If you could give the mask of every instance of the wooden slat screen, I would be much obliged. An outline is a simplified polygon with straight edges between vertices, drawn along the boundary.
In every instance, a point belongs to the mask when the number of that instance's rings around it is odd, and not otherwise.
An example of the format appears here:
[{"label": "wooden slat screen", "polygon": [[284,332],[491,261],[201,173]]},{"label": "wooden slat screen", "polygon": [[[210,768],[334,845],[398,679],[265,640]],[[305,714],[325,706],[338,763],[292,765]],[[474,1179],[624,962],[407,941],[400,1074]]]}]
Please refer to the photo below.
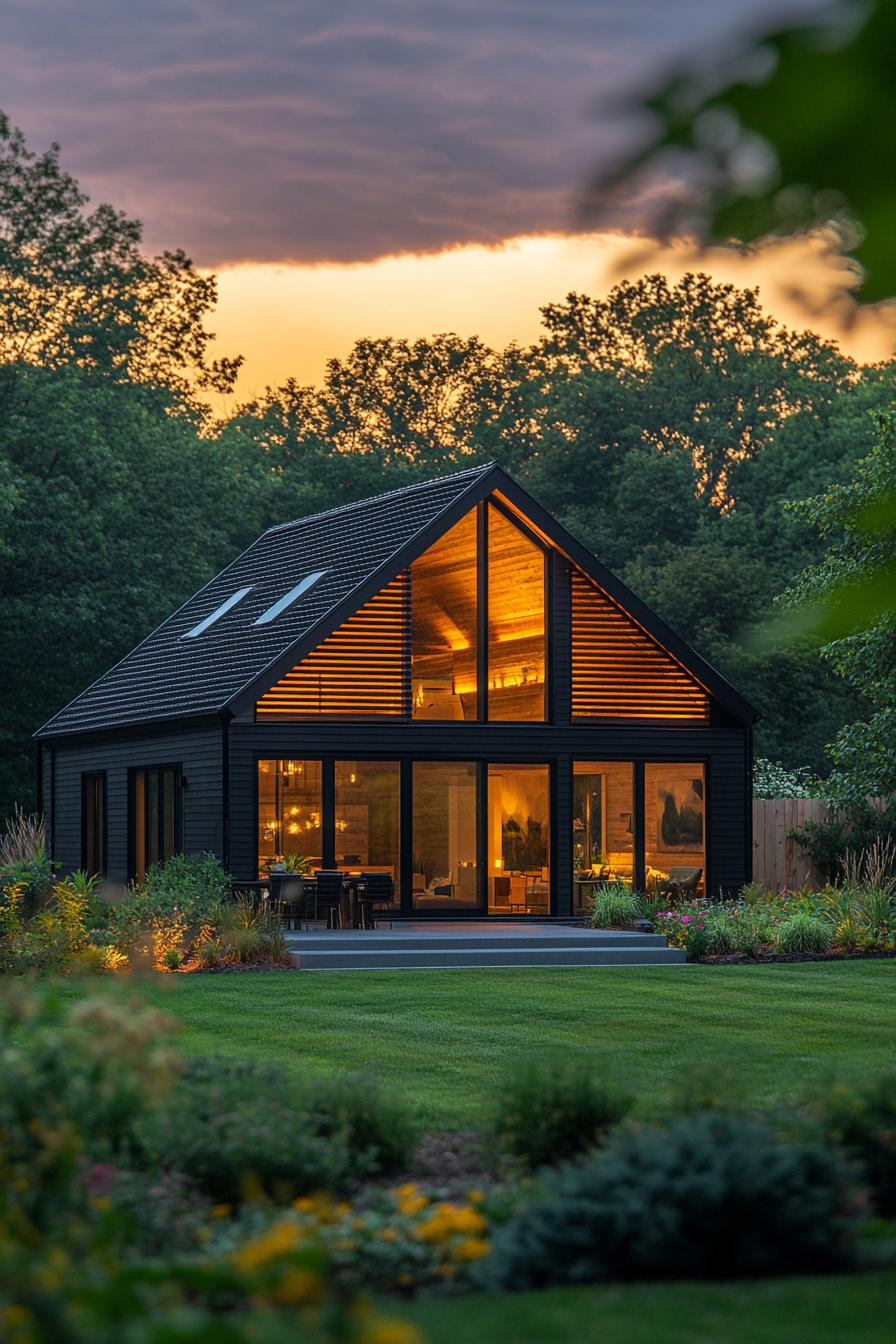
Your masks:
[{"label": "wooden slat screen", "polygon": [[572,570],[572,713],[574,718],[591,718],[707,720],[710,702],[704,689],[659,645],[601,590],[577,570]]},{"label": "wooden slat screen", "polygon": [[406,639],[409,614],[409,580],[407,572],[398,576],[300,662],[256,703],[257,718],[293,718],[307,715],[328,716],[408,715],[410,707],[410,684]]}]

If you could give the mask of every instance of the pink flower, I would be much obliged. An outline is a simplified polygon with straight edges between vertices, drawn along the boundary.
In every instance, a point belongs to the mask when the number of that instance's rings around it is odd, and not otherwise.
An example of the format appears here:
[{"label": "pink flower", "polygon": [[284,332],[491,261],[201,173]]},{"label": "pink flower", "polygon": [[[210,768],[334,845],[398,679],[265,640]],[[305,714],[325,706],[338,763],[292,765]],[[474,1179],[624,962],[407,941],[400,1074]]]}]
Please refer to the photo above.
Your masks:
[{"label": "pink flower", "polygon": [[681,916],[681,924],[686,924],[691,922],[691,916]]}]

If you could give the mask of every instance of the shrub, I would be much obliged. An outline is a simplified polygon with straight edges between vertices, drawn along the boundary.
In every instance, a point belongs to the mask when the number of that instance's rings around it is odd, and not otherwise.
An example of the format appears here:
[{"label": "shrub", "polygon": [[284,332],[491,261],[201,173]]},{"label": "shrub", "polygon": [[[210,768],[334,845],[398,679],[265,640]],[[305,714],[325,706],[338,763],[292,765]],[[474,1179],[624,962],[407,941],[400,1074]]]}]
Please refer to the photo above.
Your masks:
[{"label": "shrub", "polygon": [[141,1118],[135,1130],[136,1162],[151,1169],[176,1170],[190,1178],[213,1200],[232,1203],[260,1193],[282,1200],[323,1189],[343,1189],[347,1182],[351,1159],[347,1145],[340,1135],[326,1141],[305,1122],[294,1087],[279,1071],[249,1062],[221,1058],[191,1059],[165,1107]]},{"label": "shrub", "polygon": [[222,918],[218,936],[223,950],[222,961],[240,964],[263,962],[286,965],[291,959],[281,922],[270,909],[256,908],[249,900],[239,900],[228,907]]},{"label": "shrub", "polygon": [[738,950],[738,940],[737,921],[727,910],[710,910],[706,912],[704,919],[707,955],[720,956],[732,954]]},{"label": "shrub", "polygon": [[310,1111],[313,1128],[324,1137],[335,1136],[346,1141],[359,1174],[361,1167],[376,1173],[389,1173],[400,1170],[412,1155],[419,1137],[418,1129],[405,1105],[370,1075],[346,1074],[339,1077],[306,1084],[304,1105]]},{"label": "shrub", "polygon": [[206,853],[198,857],[178,855],[164,863],[150,866],[142,885],[133,889],[121,900],[110,907],[108,922],[119,944],[126,950],[144,952],[157,965],[163,964],[166,953],[174,947],[184,954],[196,939],[206,940],[211,930],[219,924],[230,892],[229,877],[215,856]]},{"label": "shrub", "polygon": [[828,922],[816,915],[806,912],[796,911],[782,920],[775,930],[775,945],[777,950],[784,954],[822,954],[830,951],[833,939],[833,930]]},{"label": "shrub", "polygon": [[825,821],[808,821],[802,829],[795,829],[791,834],[803,846],[815,865],[833,882],[839,877],[849,854],[869,851],[876,842],[896,844],[896,797],[892,797],[882,809],[865,800],[838,807]]},{"label": "shrub", "polygon": [[484,1263],[484,1276],[492,1287],[517,1290],[557,1283],[585,1283],[609,1279],[757,1277],[766,1274],[817,1272],[844,1266],[850,1261],[854,1228],[847,1177],[834,1155],[813,1144],[787,1144],[766,1126],[716,1113],[690,1115],[665,1128],[622,1134],[592,1161],[545,1174],[539,1194],[497,1233],[492,1259]]},{"label": "shrub", "polygon": [[17,886],[21,892],[23,900],[23,912],[26,917],[32,916],[43,904],[51,888],[53,879],[53,870],[51,861],[42,847],[27,859],[20,859],[13,863],[5,865],[0,870],[0,886],[5,887]]},{"label": "shrub", "polygon": [[631,1101],[598,1073],[594,1062],[585,1058],[557,1058],[524,1062],[507,1073],[497,1088],[492,1127],[497,1144],[505,1153],[531,1167],[560,1161],[591,1149],[605,1140],[609,1131],[623,1119],[630,1109]]},{"label": "shrub", "polygon": [[0,871],[10,868],[16,865],[29,862],[38,854],[46,854],[46,828],[43,816],[35,814],[26,814],[20,805],[16,804],[0,839]]},{"label": "shrub", "polygon": [[3,1085],[0,1089],[0,1132],[3,1136],[3,1179],[0,1191],[0,1216],[21,1215],[40,1227],[61,1217],[67,1205],[82,1203],[88,1193],[76,1179],[94,1163],[111,1161],[127,1141],[136,1116],[154,1105],[175,1075],[176,1064],[167,1045],[171,1022],[160,1014],[133,1004],[114,1004],[102,998],[84,1000],[64,1012],[54,998],[18,988],[0,1000],[0,1036],[3,1040]]},{"label": "shrub", "polygon": [[877,1210],[884,1217],[896,1217],[896,1070],[886,1073],[866,1086],[856,1089],[841,1087],[834,1090],[826,1105],[826,1128],[830,1136],[846,1150],[864,1169]]},{"label": "shrub", "polygon": [[621,929],[634,928],[641,914],[639,900],[630,888],[620,881],[596,887],[592,900],[592,923],[596,928]]}]

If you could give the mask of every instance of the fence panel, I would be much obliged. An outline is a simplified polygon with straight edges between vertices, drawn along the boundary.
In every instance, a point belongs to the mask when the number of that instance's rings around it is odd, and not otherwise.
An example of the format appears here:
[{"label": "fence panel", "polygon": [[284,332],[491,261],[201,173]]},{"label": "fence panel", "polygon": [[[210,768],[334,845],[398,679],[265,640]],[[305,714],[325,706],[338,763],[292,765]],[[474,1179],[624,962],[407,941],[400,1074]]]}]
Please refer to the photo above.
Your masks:
[{"label": "fence panel", "polygon": [[824,877],[815,867],[805,850],[790,835],[791,830],[800,828],[809,820],[822,821],[830,815],[829,805],[822,799],[756,799],[753,803],[753,880],[765,884],[775,890],[798,888],[808,884],[814,886],[823,885]]}]

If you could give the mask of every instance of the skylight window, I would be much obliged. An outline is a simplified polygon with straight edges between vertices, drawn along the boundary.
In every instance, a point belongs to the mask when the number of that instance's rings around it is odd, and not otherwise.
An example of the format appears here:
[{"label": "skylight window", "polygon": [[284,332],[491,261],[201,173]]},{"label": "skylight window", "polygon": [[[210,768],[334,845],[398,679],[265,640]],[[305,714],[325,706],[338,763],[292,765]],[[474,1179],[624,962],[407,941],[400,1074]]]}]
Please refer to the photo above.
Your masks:
[{"label": "skylight window", "polygon": [[323,570],[313,572],[305,576],[298,584],[279,599],[254,622],[255,625],[263,625],[271,622],[275,619],[320,580],[327,571]]},{"label": "skylight window", "polygon": [[186,638],[195,638],[201,635],[245,597],[251,590],[251,584],[236,591],[200,622],[182,637]]}]

